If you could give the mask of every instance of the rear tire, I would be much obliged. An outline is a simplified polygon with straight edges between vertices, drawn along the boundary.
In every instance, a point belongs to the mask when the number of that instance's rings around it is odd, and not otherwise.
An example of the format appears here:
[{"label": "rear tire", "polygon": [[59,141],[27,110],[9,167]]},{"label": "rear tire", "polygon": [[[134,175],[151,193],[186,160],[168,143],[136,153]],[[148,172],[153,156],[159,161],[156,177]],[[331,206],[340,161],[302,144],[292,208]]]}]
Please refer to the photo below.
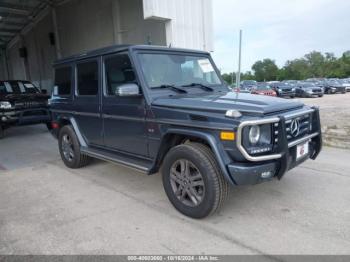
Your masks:
[{"label": "rear tire", "polygon": [[62,127],[59,133],[59,137],[58,141],[59,145],[59,149],[62,160],[66,166],[72,169],[77,169],[83,167],[87,165],[91,162],[92,159],[88,156],[85,155],[80,152],[80,145],[77,137],[72,127],[68,125],[63,127]]},{"label": "rear tire", "polygon": [[192,218],[200,219],[215,213],[222,206],[228,195],[228,183],[221,173],[221,171],[211,150],[205,145],[197,143],[189,143],[172,148],[166,156],[163,163],[162,172],[163,183],[164,189],[170,201],[177,210],[183,214]]}]

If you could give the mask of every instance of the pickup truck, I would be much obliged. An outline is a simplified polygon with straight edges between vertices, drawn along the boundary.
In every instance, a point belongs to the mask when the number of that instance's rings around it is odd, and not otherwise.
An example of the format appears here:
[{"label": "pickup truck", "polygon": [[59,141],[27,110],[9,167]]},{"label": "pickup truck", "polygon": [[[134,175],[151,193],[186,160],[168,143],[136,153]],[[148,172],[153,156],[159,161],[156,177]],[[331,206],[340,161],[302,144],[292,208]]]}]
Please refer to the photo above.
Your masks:
[{"label": "pickup truck", "polygon": [[9,81],[0,81],[0,138],[4,138],[4,131],[10,127],[15,126],[22,125],[45,124],[50,128],[50,123],[51,119],[48,104],[48,100],[49,96],[47,95],[45,90],[40,90],[29,81],[15,80]]}]

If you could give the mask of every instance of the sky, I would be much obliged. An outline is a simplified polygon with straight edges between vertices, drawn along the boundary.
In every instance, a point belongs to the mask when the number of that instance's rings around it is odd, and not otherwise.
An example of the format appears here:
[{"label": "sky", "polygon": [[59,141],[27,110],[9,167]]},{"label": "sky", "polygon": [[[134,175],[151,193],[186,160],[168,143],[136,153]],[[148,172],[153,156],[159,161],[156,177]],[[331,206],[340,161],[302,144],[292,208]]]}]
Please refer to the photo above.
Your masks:
[{"label": "sky", "polygon": [[243,29],[242,52],[242,72],[248,71],[257,60],[268,58],[274,59],[279,67],[283,66],[287,60],[299,58],[312,51],[331,52],[340,57],[343,52],[350,49],[350,0],[212,0],[214,16],[214,50],[213,57],[218,67],[224,72],[238,71],[238,49],[239,29]]}]

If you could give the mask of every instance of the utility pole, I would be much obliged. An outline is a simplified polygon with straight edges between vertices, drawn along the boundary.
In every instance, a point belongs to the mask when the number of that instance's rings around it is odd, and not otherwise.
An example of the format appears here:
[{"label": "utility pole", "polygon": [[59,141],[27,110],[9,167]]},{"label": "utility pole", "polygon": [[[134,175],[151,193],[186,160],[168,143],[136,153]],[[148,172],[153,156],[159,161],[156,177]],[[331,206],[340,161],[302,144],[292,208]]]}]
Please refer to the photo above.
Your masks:
[{"label": "utility pole", "polygon": [[240,30],[239,35],[239,56],[238,67],[238,71],[236,77],[236,88],[240,88],[240,84],[241,70],[241,54],[242,38],[242,30]]}]

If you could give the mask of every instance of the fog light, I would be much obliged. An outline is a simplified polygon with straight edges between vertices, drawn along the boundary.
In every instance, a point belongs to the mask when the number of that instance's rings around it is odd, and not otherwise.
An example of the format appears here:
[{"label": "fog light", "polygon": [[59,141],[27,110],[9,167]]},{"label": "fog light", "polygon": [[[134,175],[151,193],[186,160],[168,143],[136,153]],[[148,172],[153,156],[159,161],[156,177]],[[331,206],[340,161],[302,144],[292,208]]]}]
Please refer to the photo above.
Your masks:
[{"label": "fog light", "polygon": [[274,174],[274,172],[272,171],[267,171],[269,172],[265,172],[261,173],[261,178],[266,179],[271,178]]},{"label": "fog light", "polygon": [[7,120],[7,117],[4,117],[4,116],[0,119],[4,122],[8,121]]}]

